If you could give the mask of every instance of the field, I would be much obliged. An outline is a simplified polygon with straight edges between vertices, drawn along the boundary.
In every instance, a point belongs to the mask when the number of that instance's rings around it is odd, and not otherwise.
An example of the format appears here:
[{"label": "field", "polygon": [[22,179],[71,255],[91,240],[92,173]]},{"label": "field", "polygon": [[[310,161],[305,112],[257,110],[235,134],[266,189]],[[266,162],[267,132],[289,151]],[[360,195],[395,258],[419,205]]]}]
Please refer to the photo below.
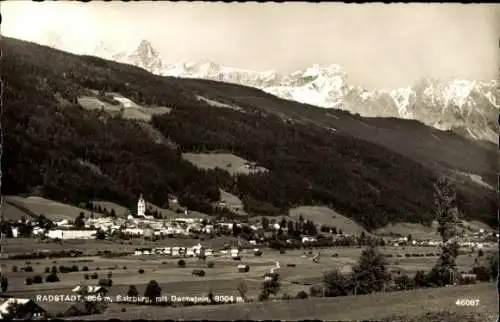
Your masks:
[{"label": "field", "polygon": [[397,223],[393,224],[390,224],[382,228],[377,229],[376,232],[379,235],[385,235],[394,234],[398,235],[405,236],[411,235],[414,239],[426,240],[424,239],[439,240],[440,238],[435,228],[425,226],[421,224],[413,223]]},{"label": "field", "polygon": [[121,114],[123,118],[149,122],[152,115],[161,114],[169,114],[172,108],[164,107],[150,107],[146,108],[138,105],[126,98],[120,95],[113,98],[122,104],[115,105],[102,101],[95,97],[89,96],[83,96],[78,98],[78,103],[84,108],[90,110],[98,110],[102,108],[111,115],[117,115]]},{"label": "field", "polygon": [[324,207],[310,206],[302,206],[290,210],[289,216],[297,220],[301,214],[304,220],[313,220],[316,224],[321,225],[325,225],[334,226],[338,229],[342,229],[343,232],[347,234],[354,234],[358,235],[363,231],[366,233],[365,229],[354,221],[344,216],[329,208]]},{"label": "field", "polygon": [[[207,268],[206,263],[194,258],[186,258],[186,268],[177,268],[177,259],[161,256],[130,256],[115,258],[92,257],[32,260],[28,263],[33,267],[34,272],[12,272],[12,266],[24,267],[29,264],[24,260],[2,260],[2,271],[6,272],[9,279],[9,289],[7,293],[12,296],[34,298],[38,295],[59,294],[71,294],[71,289],[79,283],[86,282],[90,285],[98,280],[84,280],[84,272],[75,272],[58,275],[62,281],[56,283],[46,283],[27,286],[25,282],[26,277],[38,274],[43,276],[45,268],[60,265],[70,266],[76,264],[81,269],[84,265],[90,269],[88,273],[97,272],[100,278],[106,278],[108,272],[112,272],[113,286],[109,288],[111,300],[117,295],[125,295],[130,285],[135,285],[142,295],[146,285],[150,280],[156,280],[162,288],[164,295],[205,296],[210,290],[216,295],[229,295],[238,296],[237,286],[242,280],[248,285],[248,297],[256,297],[260,291],[263,274],[267,272],[279,261],[281,267],[279,271],[282,283],[282,292],[294,296],[301,290],[308,292],[311,285],[321,283],[322,272],[334,268],[347,273],[355,263],[361,252],[361,248],[337,248],[321,249],[321,260],[319,264],[312,263],[310,255],[303,255],[303,251],[295,250],[280,254],[276,251],[265,249],[262,257],[256,257],[249,251],[243,250],[242,261],[234,261],[226,254],[206,259],[214,262],[214,268]],[[417,269],[429,270],[438,257],[388,257],[390,268],[399,268],[413,274]],[[69,249],[119,250],[126,249],[130,250],[139,246],[100,241],[86,241],[79,244],[68,241],[63,243]],[[347,314],[350,310],[341,310],[343,298],[310,302],[318,305],[317,317],[324,316],[327,303],[338,306],[338,313]],[[405,250],[392,247],[386,247],[381,249],[385,254],[427,253],[434,251],[429,248],[406,247]],[[118,312],[123,306],[130,314],[139,313],[137,305],[110,303],[108,313]],[[250,315],[252,319],[263,318],[265,304],[250,303],[244,306],[257,316]],[[472,266],[475,257],[464,255],[458,257],[458,266],[460,270],[469,270]],[[154,243],[158,246],[181,246],[182,241],[187,245],[195,245],[198,241],[193,240],[167,240]],[[50,312],[56,313],[65,310],[69,303],[40,303]],[[217,248],[230,241],[228,239],[200,242],[210,247]],[[237,273],[237,264],[247,264],[251,267],[248,273]],[[206,273],[205,277],[192,276],[191,270],[202,267]],[[388,297],[395,295],[381,294],[376,297],[382,301],[381,305],[388,305]],[[282,307],[287,301],[277,304],[276,314],[286,314],[286,309]],[[214,314],[220,314],[217,308],[211,307],[199,309],[208,310]],[[241,308],[235,309],[231,306],[228,312],[242,314]],[[392,312],[399,314],[406,302],[398,299],[401,309]],[[158,312],[167,308],[148,308],[148,312]],[[7,253],[13,246],[11,238],[7,243]],[[415,307],[422,308],[421,296]],[[186,313],[199,310],[185,308]],[[62,246],[54,244],[43,244],[53,246],[57,249]],[[143,275],[138,273],[138,269],[144,269]],[[461,292],[455,292],[455,296],[463,296]],[[288,267],[287,264],[296,264],[296,267]],[[377,314],[386,312],[380,308]],[[338,257],[332,257],[332,253],[337,253]],[[144,242],[144,246],[154,244]],[[233,316],[236,320],[242,316]],[[291,316],[298,318],[300,314]],[[29,244],[26,239],[23,244]],[[358,310],[355,304],[353,310]],[[308,311],[302,314],[312,314]],[[365,317],[372,317],[371,313]],[[272,318],[276,318],[273,312]],[[279,317],[287,319],[291,317]]]},{"label": "field", "polygon": [[231,209],[236,213],[240,215],[246,215],[248,214],[244,210],[242,201],[236,196],[221,189],[220,188],[221,198],[220,196],[220,201],[225,202],[227,206]]},{"label": "field", "polygon": [[[450,288],[427,289],[356,296],[350,296],[334,298],[315,298],[303,300],[294,300],[274,302],[273,301],[230,305],[226,306],[207,306],[176,308],[140,307],[129,307],[126,312],[115,312],[111,310],[105,314],[85,317],[86,320],[101,319],[163,319],[166,314],[173,320],[311,320],[374,320],[381,319],[391,316],[405,316],[405,320],[412,317],[419,317],[428,312],[439,312],[446,311],[455,313],[459,316],[477,316],[475,320],[468,319],[467,321],[487,322],[496,320],[483,320],[485,316],[498,316],[498,301],[496,288],[494,283],[485,283],[485,284],[458,286]],[[455,301],[460,298],[480,299],[479,305],[474,307],[456,306]],[[434,321],[444,321],[439,319]]]},{"label": "field", "polygon": [[85,253],[90,253],[94,254],[98,251],[108,250],[114,252],[132,251],[136,248],[141,247],[152,247],[181,246],[186,247],[193,246],[201,242],[211,248],[219,248],[228,243],[232,245],[237,243],[237,239],[233,237],[226,237],[222,236],[204,241],[194,239],[170,238],[163,240],[159,240],[154,242],[145,240],[140,238],[127,241],[126,240],[118,242],[107,240],[64,240],[60,243],[48,242],[40,241],[36,239],[22,238],[14,238],[4,239],[2,246],[3,254],[17,254],[44,250],[55,251],[60,251],[64,250],[68,251],[74,249],[83,251]]},{"label": "field", "polygon": [[267,169],[261,167],[257,167],[254,169],[248,168],[245,166],[248,162],[248,161],[237,156],[232,154],[226,153],[182,153],[183,158],[184,158],[198,167],[204,169],[212,169],[219,168],[228,171],[231,175],[240,174],[250,174],[258,172],[267,171]]},{"label": "field", "polygon": [[[37,215],[44,214],[47,219],[58,221],[66,219],[69,220],[74,220],[82,211],[86,216],[90,216],[91,211],[55,201],[39,197],[28,197],[26,198],[18,196],[3,196],[4,199],[9,206],[4,209],[2,206],[2,211],[4,218],[10,218],[15,219],[21,216],[20,209],[13,206],[13,205],[17,205],[27,210],[24,214],[25,218],[33,217],[29,215],[31,214]],[[97,218],[100,214],[93,213]]]}]

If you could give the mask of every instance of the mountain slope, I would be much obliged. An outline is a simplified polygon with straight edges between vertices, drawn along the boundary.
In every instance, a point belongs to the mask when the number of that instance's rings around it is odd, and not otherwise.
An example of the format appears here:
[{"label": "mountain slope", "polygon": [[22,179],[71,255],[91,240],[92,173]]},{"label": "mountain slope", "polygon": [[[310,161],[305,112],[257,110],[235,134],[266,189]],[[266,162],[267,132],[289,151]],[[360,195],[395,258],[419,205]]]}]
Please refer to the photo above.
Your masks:
[{"label": "mountain slope", "polygon": [[[212,62],[165,64],[148,40],[142,40],[137,49],[128,54],[113,55],[114,60],[141,67],[155,74],[176,77],[206,79],[243,85],[258,88],[281,98],[326,108],[338,108],[371,117],[394,117],[418,120],[430,126],[443,130],[452,130],[459,134],[475,139],[486,140],[497,143],[500,129],[496,120],[500,106],[500,89],[498,81],[482,82],[467,80],[440,80],[424,79],[410,86],[388,90],[369,91],[358,86],[349,85],[348,74],[339,65],[316,65],[285,75],[280,75],[273,71],[259,72],[221,66]],[[146,54],[137,55],[138,51]]]},{"label": "mountain slope", "polygon": [[[305,204],[324,204],[356,220],[369,229],[380,227],[391,221],[429,222],[432,218],[432,184],[437,174],[450,174],[452,169],[476,173],[496,155],[489,144],[482,146],[453,134],[436,131],[417,122],[393,119],[366,119],[342,111],[321,109],[283,100],[253,88],[218,82],[155,76],[139,68],[87,56],[78,56],[34,44],[2,37],[3,60],[5,148],[2,163],[2,194],[21,194],[38,187],[44,197],[74,203],[100,199],[132,206],[140,192],[154,204],[164,206],[169,192],[179,195],[180,202],[194,210],[210,212],[210,203],[220,198],[219,187],[238,196],[249,214],[279,214],[292,207]],[[87,111],[77,104],[79,97],[93,95],[93,91],[118,93],[143,106],[170,106],[171,113],[152,116],[152,125],[167,138],[172,139],[180,148],[152,141],[140,122],[107,115],[105,111]],[[270,172],[232,177],[227,172],[216,170],[201,171],[182,158],[181,152],[205,152],[215,150],[228,151],[266,167]],[[466,216],[493,224],[496,220],[495,192],[469,180],[459,187],[459,205]],[[454,140],[466,150],[481,154],[483,159],[466,158],[454,161],[452,148],[442,156],[436,153],[436,146],[420,145],[421,160],[410,153],[411,140],[430,133],[440,138],[443,147]],[[241,110],[216,107],[198,98],[204,98],[240,108]],[[384,136],[401,137],[406,144],[386,143]],[[493,172],[491,162],[480,176],[487,178]],[[81,160],[94,167],[83,166]],[[67,104],[61,104],[61,96]]]}]

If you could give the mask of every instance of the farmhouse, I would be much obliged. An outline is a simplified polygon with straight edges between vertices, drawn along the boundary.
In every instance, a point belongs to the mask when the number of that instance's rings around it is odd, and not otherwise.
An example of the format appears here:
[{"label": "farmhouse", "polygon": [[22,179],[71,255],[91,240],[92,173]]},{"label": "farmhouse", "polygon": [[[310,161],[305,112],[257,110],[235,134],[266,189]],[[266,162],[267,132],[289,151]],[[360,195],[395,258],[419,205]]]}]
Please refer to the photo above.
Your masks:
[{"label": "farmhouse", "polygon": [[67,230],[57,229],[55,230],[49,230],[47,233],[47,237],[54,239],[94,239],[96,238],[97,230]]},{"label": "farmhouse", "polygon": [[9,298],[7,299],[0,299],[0,319],[12,319],[35,320],[42,320],[46,318],[46,311],[33,301],[34,300],[29,299]]}]

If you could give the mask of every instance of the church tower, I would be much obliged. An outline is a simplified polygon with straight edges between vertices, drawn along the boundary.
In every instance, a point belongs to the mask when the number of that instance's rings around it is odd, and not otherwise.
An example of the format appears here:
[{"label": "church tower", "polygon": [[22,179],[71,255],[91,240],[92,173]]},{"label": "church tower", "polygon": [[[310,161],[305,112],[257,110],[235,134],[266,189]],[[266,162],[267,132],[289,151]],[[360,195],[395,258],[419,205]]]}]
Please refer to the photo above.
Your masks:
[{"label": "church tower", "polygon": [[145,201],[143,198],[142,194],[141,194],[138,201],[137,208],[137,216],[139,217],[143,217],[145,216],[145,212],[146,208]]}]

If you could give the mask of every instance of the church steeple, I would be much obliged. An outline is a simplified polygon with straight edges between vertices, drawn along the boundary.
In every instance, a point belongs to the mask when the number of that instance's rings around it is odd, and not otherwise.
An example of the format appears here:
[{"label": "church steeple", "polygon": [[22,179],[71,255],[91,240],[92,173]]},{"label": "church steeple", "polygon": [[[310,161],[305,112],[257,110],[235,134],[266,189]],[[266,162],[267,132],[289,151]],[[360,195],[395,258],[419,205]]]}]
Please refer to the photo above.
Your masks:
[{"label": "church steeple", "polygon": [[146,208],[145,201],[143,198],[143,196],[141,192],[138,202],[137,207],[137,216],[139,217],[143,217],[145,216],[145,212]]}]

